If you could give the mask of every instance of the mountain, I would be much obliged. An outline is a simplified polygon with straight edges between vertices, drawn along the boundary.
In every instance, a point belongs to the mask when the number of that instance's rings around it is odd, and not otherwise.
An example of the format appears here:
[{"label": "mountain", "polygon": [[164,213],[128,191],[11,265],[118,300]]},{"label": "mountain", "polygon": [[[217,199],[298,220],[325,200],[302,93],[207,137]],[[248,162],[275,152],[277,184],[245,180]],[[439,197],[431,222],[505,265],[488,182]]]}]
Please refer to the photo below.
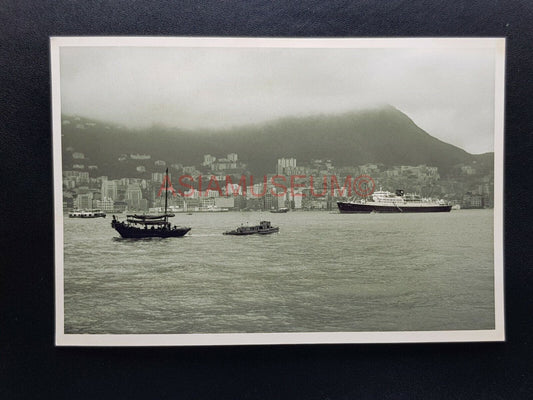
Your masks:
[{"label": "mountain", "polygon": [[[185,165],[200,165],[204,154],[210,154],[220,158],[229,153],[238,153],[240,161],[246,163],[253,174],[260,175],[275,171],[277,158],[294,157],[301,163],[313,159],[331,159],[336,166],[349,166],[370,163],[381,163],[387,165],[416,165],[425,164],[438,167],[442,175],[446,175],[456,164],[478,162],[478,166],[492,162],[492,153],[478,156],[470,154],[459,148],[436,139],[420,128],[406,115],[392,106],[386,106],[382,108],[351,112],[335,115],[321,115],[297,118],[289,117],[262,124],[251,125],[216,131],[204,130],[184,130],[155,126],[141,131],[78,117],[63,116],[62,138],[64,152],[67,147],[90,156],[90,162],[99,166],[99,173],[116,176],[124,172],[117,170],[117,160],[120,154],[140,153],[151,154],[152,162],[158,159]],[[70,162],[72,156],[64,153],[64,158]]]}]

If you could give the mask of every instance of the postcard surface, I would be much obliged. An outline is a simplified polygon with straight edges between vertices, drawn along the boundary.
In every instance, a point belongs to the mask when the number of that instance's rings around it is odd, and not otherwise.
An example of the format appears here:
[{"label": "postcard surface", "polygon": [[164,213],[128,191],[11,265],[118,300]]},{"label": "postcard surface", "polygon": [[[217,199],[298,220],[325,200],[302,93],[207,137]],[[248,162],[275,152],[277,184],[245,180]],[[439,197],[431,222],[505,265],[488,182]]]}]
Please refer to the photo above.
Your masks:
[{"label": "postcard surface", "polygon": [[51,37],[56,283],[56,345],[123,346],[504,341],[503,266],[503,127],[505,40],[497,38],[353,39],[176,38],[135,37]]}]

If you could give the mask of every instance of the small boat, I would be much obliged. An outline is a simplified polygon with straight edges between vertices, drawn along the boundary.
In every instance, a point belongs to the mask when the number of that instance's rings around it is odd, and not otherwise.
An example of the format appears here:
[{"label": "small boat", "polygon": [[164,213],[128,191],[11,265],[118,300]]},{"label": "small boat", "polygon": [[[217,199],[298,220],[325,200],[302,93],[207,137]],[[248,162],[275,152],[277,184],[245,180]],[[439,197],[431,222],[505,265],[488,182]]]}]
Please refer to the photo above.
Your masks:
[{"label": "small boat", "polygon": [[277,209],[271,210],[269,211],[272,213],[286,213],[290,210],[289,209],[284,207],[285,208],[280,208],[276,210]]},{"label": "small boat", "polygon": [[251,226],[242,226],[238,227],[234,230],[225,232],[222,234],[227,235],[241,235],[264,234],[269,234],[279,232],[279,227],[273,227],[270,221],[261,221],[259,225]]},{"label": "small boat", "polygon": [[192,229],[189,227],[183,227],[173,226],[167,219],[175,215],[172,213],[167,213],[168,192],[169,188],[168,170],[167,168],[164,180],[165,200],[165,210],[164,214],[157,215],[135,214],[127,215],[126,221],[119,221],[114,214],[113,219],[110,226],[115,229],[123,238],[133,238],[131,239],[157,237],[161,238],[176,237],[181,237],[187,234]]},{"label": "small boat", "polygon": [[92,210],[75,210],[69,213],[69,218],[97,218],[101,217],[104,218],[106,217],[106,213],[100,210],[96,209]]},{"label": "small boat", "polygon": [[197,209],[195,209],[195,212],[200,212],[204,213],[209,212],[227,212],[230,210],[227,208],[220,208],[216,206],[210,205],[209,205],[205,207],[200,207]]}]

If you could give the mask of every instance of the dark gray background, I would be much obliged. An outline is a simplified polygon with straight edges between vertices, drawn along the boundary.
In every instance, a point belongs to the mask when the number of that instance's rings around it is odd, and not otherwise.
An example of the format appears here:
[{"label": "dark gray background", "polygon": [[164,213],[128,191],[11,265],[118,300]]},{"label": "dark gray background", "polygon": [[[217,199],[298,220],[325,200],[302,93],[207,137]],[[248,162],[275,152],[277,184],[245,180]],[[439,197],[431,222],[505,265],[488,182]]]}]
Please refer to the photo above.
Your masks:
[{"label": "dark gray background", "polygon": [[[332,1],[120,1],[23,1],[5,0],[0,3],[0,147],[2,178],[1,202],[2,208],[0,267],[0,398],[59,398],[78,399],[111,398],[248,399],[263,398],[324,399],[531,398],[533,390],[531,374],[533,289],[531,226],[531,192],[532,80],[533,7],[530,1]],[[277,346],[192,348],[54,348],[54,278],[49,37],[58,35],[245,36],[287,37],[428,37],[484,36],[507,37],[505,188],[505,272],[507,343],[450,344]]]}]

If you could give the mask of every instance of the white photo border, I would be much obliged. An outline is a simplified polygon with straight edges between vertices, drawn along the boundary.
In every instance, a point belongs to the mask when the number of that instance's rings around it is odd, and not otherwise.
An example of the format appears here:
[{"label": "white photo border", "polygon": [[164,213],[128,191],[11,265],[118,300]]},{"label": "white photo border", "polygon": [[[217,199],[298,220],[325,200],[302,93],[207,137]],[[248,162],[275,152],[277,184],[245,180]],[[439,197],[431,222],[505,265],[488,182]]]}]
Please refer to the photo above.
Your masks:
[{"label": "white photo border", "polygon": [[[368,343],[481,342],[505,341],[504,312],[504,262],[503,245],[504,241],[503,198],[504,137],[505,47],[505,38],[327,38],[319,39],[188,37],[50,37],[51,72],[53,167],[55,234],[55,340],[56,346],[209,346],[232,345],[313,344]],[[495,328],[491,330],[410,331],[376,332],[332,332],[270,333],[201,334],[64,334],[64,271],[62,181],[60,61],[60,47],[125,46],[126,47],[214,47],[269,48],[422,48],[493,48],[495,53],[494,140],[494,282]]]}]

